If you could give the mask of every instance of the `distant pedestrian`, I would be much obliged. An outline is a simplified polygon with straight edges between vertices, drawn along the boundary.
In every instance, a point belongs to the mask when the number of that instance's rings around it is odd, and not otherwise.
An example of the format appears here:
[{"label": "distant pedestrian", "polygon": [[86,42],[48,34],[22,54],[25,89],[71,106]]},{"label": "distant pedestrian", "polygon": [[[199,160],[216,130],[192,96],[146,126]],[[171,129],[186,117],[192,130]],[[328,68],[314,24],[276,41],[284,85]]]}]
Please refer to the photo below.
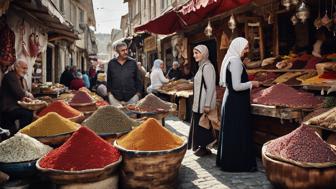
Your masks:
[{"label": "distant pedestrian", "polygon": [[177,80],[181,78],[181,73],[179,69],[179,64],[176,60],[175,62],[174,60],[172,68],[169,69],[167,76],[168,79],[173,80]]},{"label": "distant pedestrian", "polygon": [[89,77],[87,73],[87,71],[82,71],[82,75],[84,83],[86,88],[90,89],[90,82]]},{"label": "distant pedestrian", "polygon": [[70,87],[70,83],[74,78],[74,77],[70,70],[70,66],[66,66],[66,67],[60,78],[60,83],[64,85],[69,88]]},{"label": "distant pedestrian", "polygon": [[75,90],[77,90],[83,87],[85,87],[85,86],[82,75],[79,71],[78,73],[77,71],[76,76],[71,82],[70,85],[70,89]]}]

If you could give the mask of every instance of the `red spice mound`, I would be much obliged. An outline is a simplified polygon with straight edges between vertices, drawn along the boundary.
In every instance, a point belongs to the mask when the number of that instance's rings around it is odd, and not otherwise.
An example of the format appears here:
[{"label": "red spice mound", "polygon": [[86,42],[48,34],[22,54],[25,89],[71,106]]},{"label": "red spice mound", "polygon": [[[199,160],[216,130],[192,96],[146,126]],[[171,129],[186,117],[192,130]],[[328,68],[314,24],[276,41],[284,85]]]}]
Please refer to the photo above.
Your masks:
[{"label": "red spice mound", "polygon": [[286,107],[297,108],[313,108],[322,103],[322,100],[314,96],[313,94],[305,92],[301,92],[296,90],[295,89],[284,84],[277,84],[270,87],[260,91],[252,96],[252,102],[254,103],[268,105],[282,106]]},{"label": "red spice mound", "polygon": [[120,154],[118,150],[109,143],[103,140],[87,127],[82,127],[72,135],[68,141],[58,148],[53,150],[46,155],[39,163],[40,166],[44,168],[49,168],[59,170],[75,171],[91,169],[102,168],[116,161],[120,158]]},{"label": "red spice mound", "polygon": [[68,118],[72,118],[80,115],[81,113],[81,112],[75,109],[68,105],[63,101],[55,101],[49,105],[40,112],[38,114],[39,117],[41,117],[45,115],[50,112],[55,112],[62,116],[63,117]]},{"label": "red spice mound", "polygon": [[305,125],[301,125],[300,127],[288,134],[272,141],[268,145],[266,151],[267,152],[276,157],[292,160],[300,162],[313,163],[321,163],[336,162],[336,153],[329,144],[325,142],[317,135],[313,129]]},{"label": "red spice mound", "polygon": [[79,104],[89,103],[93,103],[94,101],[93,99],[87,92],[83,91],[77,91],[71,100],[70,103]]},{"label": "red spice mound", "polygon": [[319,76],[319,78],[328,79],[335,80],[336,78],[336,72],[324,72],[323,74]]}]

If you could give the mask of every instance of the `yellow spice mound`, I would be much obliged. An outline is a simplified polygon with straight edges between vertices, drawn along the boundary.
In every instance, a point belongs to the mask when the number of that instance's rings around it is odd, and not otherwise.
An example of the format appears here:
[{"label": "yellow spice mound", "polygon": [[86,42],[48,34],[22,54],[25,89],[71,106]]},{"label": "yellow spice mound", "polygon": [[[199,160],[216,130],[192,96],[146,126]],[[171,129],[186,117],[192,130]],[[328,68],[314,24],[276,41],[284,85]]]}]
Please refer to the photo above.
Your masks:
[{"label": "yellow spice mound", "polygon": [[183,140],[178,136],[172,133],[167,129],[162,126],[154,118],[150,118],[129,133],[125,136],[117,140],[117,144],[129,150],[152,151],[167,150],[177,148],[183,144]]},{"label": "yellow spice mound", "polygon": [[19,132],[26,134],[32,137],[36,137],[47,136],[57,135],[65,133],[73,132],[79,129],[77,123],[71,121],[65,118],[54,112],[50,112],[45,115],[41,117],[37,120],[23,128]]}]

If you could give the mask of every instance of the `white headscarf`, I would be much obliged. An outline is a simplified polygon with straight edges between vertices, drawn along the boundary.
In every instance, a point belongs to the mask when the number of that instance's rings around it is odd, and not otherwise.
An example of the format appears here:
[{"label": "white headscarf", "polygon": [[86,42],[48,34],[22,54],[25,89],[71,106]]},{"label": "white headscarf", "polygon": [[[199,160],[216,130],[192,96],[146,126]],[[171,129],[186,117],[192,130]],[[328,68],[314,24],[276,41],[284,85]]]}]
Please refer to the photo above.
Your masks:
[{"label": "white headscarf", "polygon": [[152,71],[157,70],[161,70],[161,66],[160,68],[161,64],[163,64],[163,61],[160,59],[156,59],[153,64]]},{"label": "white headscarf", "polygon": [[226,85],[226,71],[230,61],[233,58],[241,58],[241,54],[245,47],[247,46],[248,42],[245,38],[241,37],[237,37],[239,38],[236,38],[232,41],[226,54],[224,58],[221,66],[220,77],[219,85],[225,87]]},{"label": "white headscarf", "polygon": [[209,56],[209,52],[207,46],[203,45],[198,45],[195,47],[193,48],[197,50],[203,55],[203,59],[199,62],[198,61],[199,67],[204,64],[206,63],[210,63]]}]

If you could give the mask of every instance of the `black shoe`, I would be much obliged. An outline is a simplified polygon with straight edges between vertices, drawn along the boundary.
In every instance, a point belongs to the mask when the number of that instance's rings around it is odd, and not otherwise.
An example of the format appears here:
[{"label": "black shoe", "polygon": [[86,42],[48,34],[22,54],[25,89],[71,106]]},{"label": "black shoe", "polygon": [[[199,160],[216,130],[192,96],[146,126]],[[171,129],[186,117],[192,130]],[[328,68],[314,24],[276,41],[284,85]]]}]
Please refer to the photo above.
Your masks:
[{"label": "black shoe", "polygon": [[206,155],[211,155],[212,154],[211,150],[208,150],[210,149],[199,147],[201,148],[199,148],[194,152],[194,156],[195,155],[199,157],[208,156]]}]

